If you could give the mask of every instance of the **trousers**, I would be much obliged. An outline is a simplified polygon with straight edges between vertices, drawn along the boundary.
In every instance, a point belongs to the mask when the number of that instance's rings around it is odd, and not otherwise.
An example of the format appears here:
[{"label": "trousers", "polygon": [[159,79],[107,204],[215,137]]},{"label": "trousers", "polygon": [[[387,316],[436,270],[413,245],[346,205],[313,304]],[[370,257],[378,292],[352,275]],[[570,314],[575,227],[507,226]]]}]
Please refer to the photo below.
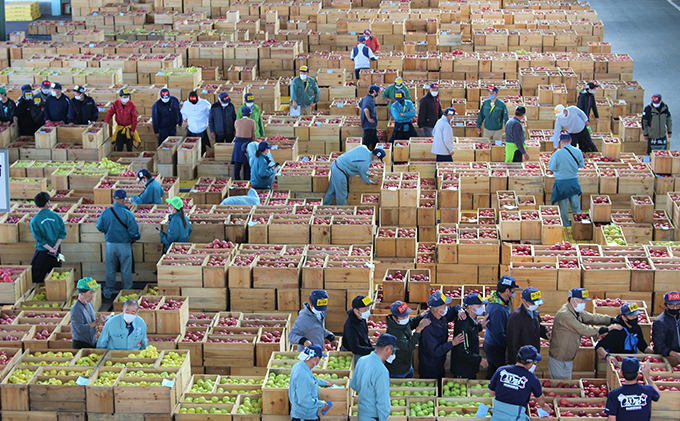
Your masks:
[{"label": "trousers", "polygon": [[331,176],[329,184],[329,189],[323,200],[323,205],[327,206],[331,205],[334,199],[336,199],[336,206],[344,206],[347,204],[349,177],[339,169],[335,163],[331,167]]},{"label": "trousers", "polygon": [[51,256],[47,250],[36,250],[31,262],[32,270],[32,279],[33,283],[40,283],[44,282],[46,276],[53,268],[62,266],[60,262],[52,254]]},{"label": "trousers", "polygon": [[116,278],[116,268],[120,268],[122,283],[122,289],[131,290],[133,284],[132,277],[132,265],[133,261],[131,243],[107,243],[106,252],[106,278],[103,292],[105,297],[109,298],[115,292]]},{"label": "trousers", "polygon": [[504,347],[492,345],[484,343],[483,348],[486,354],[488,362],[488,366],[487,370],[486,379],[489,380],[492,378],[497,369],[504,365],[505,365],[505,360],[506,348]]},{"label": "trousers", "polygon": [[548,359],[549,372],[552,379],[562,379],[571,380],[572,376],[573,366],[573,361],[566,362],[557,360],[549,356]]}]

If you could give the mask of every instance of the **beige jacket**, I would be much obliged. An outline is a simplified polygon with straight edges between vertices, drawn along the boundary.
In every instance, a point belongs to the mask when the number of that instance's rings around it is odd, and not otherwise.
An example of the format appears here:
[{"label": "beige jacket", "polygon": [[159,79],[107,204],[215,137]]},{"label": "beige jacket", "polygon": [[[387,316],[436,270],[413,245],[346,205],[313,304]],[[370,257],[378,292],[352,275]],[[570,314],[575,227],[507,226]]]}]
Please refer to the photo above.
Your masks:
[{"label": "beige jacket", "polygon": [[580,336],[597,337],[599,329],[589,325],[607,325],[611,324],[611,317],[604,315],[594,314],[584,311],[577,315],[573,306],[568,301],[557,313],[554,320],[550,345],[549,356],[557,360],[565,362],[573,361],[580,345]]}]

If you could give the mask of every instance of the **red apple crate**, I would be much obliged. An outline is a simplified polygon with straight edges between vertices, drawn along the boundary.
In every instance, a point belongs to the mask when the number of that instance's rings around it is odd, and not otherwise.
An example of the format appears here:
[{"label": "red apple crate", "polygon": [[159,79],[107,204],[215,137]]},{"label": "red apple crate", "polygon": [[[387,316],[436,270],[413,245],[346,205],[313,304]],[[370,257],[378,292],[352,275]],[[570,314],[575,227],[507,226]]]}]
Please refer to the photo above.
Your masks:
[{"label": "red apple crate", "polygon": [[582,268],[582,287],[592,292],[623,291],[630,291],[630,275],[631,271],[626,262],[621,263],[605,263],[581,264]]},{"label": "red apple crate", "polygon": [[515,278],[519,282],[523,282],[527,285],[545,291],[557,290],[557,283],[558,273],[556,260],[551,263],[546,262],[540,263],[521,263],[511,262],[510,267],[510,275]]},{"label": "red apple crate", "polygon": [[406,286],[407,272],[406,270],[392,269],[387,269],[382,282],[383,300],[387,302],[393,302],[398,300],[402,301],[406,301]]},{"label": "red apple crate", "polygon": [[[251,367],[255,366],[255,344],[258,338],[260,332],[259,328],[218,327],[213,329],[213,333],[208,334],[205,342],[203,345],[203,361],[205,366],[221,366],[225,365],[243,367]],[[228,339],[237,340],[245,340],[249,341],[245,343],[237,343],[211,342],[213,339]],[[234,332],[234,335],[226,335],[214,332],[224,332],[222,331]]]},{"label": "red apple crate", "polygon": [[[184,329],[189,318],[189,297],[171,296],[165,296],[163,301],[156,310],[156,333],[163,334],[179,334],[184,332]],[[176,302],[182,303],[175,309],[164,310],[162,307]]]},{"label": "red apple crate", "polygon": [[[266,367],[268,362],[270,359],[273,352],[280,351],[284,351],[286,348],[286,338],[287,332],[286,328],[262,328],[255,345],[256,361],[257,366]],[[275,331],[278,336],[279,340],[278,342],[268,342],[268,341],[276,338],[276,335],[272,336]]]},{"label": "red apple crate", "polygon": [[[633,218],[635,222],[644,223],[649,223],[653,222],[654,206],[655,206],[650,196],[637,196],[633,195],[635,196],[631,196],[631,206],[633,214]],[[637,203],[639,202],[646,202],[644,203]]]},{"label": "red apple crate", "polygon": [[147,301],[151,304],[155,304],[155,307],[152,309],[145,309],[140,307],[138,312],[138,316],[142,318],[145,322],[147,327],[147,333],[157,333],[156,328],[156,309],[161,305],[165,298],[161,296],[140,296],[139,303],[143,300]]},{"label": "red apple crate", "polygon": [[[361,257],[348,257],[337,260],[329,259],[324,274],[325,289],[361,289],[369,286],[372,275],[374,270],[371,258]],[[344,263],[350,266],[343,266]]]},{"label": "red apple crate", "polygon": [[375,240],[375,244],[376,254],[377,257],[396,257],[396,243],[397,227],[384,227],[380,226],[378,230]]},{"label": "red apple crate", "polygon": [[[603,195],[597,196],[593,195],[590,199],[590,214],[594,222],[608,222],[611,220],[611,216],[612,202],[609,196]],[[597,203],[598,198],[605,198],[607,202],[603,203]]]},{"label": "red apple crate", "polygon": [[307,254],[305,261],[302,266],[302,280],[301,282],[302,288],[313,289],[323,289],[324,285],[324,272],[328,256],[316,255],[312,254],[311,249]]},{"label": "red apple crate", "polygon": [[[430,271],[427,269],[409,269],[407,275],[407,284],[409,301],[423,303],[427,302],[430,295],[430,290],[431,280]],[[416,281],[412,280],[414,279],[419,279]]]}]

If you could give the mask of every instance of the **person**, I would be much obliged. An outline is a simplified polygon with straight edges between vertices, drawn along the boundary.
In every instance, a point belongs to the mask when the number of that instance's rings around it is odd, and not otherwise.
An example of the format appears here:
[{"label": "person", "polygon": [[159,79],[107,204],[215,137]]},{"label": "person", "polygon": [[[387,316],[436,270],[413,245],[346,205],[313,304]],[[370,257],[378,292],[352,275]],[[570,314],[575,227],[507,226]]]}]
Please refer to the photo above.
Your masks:
[{"label": "person", "polygon": [[225,198],[219,205],[245,205],[252,206],[260,204],[260,199],[256,189],[250,188],[246,195],[233,196]]},{"label": "person", "polygon": [[361,123],[363,131],[363,144],[378,144],[377,130],[378,120],[375,101],[380,91],[380,87],[377,85],[370,85],[368,94],[360,101],[359,106],[361,110]]},{"label": "person", "polygon": [[373,159],[379,159],[384,162],[385,152],[382,148],[376,148],[374,144],[362,145],[342,154],[335,160],[331,166],[331,173],[329,185],[329,189],[323,200],[323,205],[330,206],[335,198],[337,206],[346,206],[347,200],[349,189],[349,178],[358,175],[362,180],[368,184],[373,184],[369,177],[369,168]]},{"label": "person", "polygon": [[138,183],[144,181],[145,185],[142,194],[138,196],[131,196],[130,201],[136,205],[145,204],[156,204],[158,205],[162,204],[162,199],[164,192],[163,188],[147,169],[143,168],[137,172]]},{"label": "person", "polygon": [[394,120],[394,127],[392,135],[389,142],[392,143],[396,140],[410,139],[412,137],[417,137],[418,135],[412,123],[413,120],[416,115],[415,105],[410,100],[406,100],[404,92],[399,90],[394,93],[395,101],[389,109]]},{"label": "person", "polygon": [[507,107],[504,101],[498,99],[499,88],[495,86],[488,87],[489,98],[482,103],[477,119],[476,128],[478,135],[482,135],[482,127],[484,128],[483,137],[492,140],[502,140],[503,127],[508,121],[509,117]]},{"label": "person", "polygon": [[290,413],[291,421],[296,421],[315,420],[319,419],[319,409],[326,412],[330,407],[328,403],[319,399],[319,386],[331,387],[330,381],[320,379],[315,377],[312,370],[319,365],[322,357],[328,357],[323,352],[323,347],[317,344],[313,344],[305,348],[298,357],[300,361],[293,366],[290,372],[290,378],[288,391],[288,395],[290,403]]},{"label": "person", "polygon": [[106,264],[106,279],[103,294],[106,299],[111,298],[115,294],[116,272],[120,267],[123,289],[132,289],[132,268],[133,260],[131,244],[141,237],[137,223],[132,212],[124,205],[127,195],[125,190],[119,189],[114,192],[112,207],[106,209],[100,214],[96,226],[97,230],[105,234],[106,248],[105,260]]},{"label": "person", "polygon": [[192,231],[192,227],[190,222],[183,211],[184,204],[181,198],[177,196],[175,196],[166,200],[170,214],[168,218],[168,224],[166,232],[162,232],[160,228],[156,228],[159,232],[161,242],[164,244],[164,254],[173,242],[187,243]]},{"label": "person", "polygon": [[297,344],[297,351],[302,351],[313,344],[323,346],[326,339],[336,348],[338,342],[334,334],[325,328],[328,300],[328,295],[326,291],[320,289],[312,290],[308,301],[303,303],[303,307],[299,312],[294,324],[289,333],[288,339],[291,344]]},{"label": "person", "polygon": [[147,326],[143,318],[137,316],[139,309],[139,305],[136,299],[127,299],[123,306],[123,312],[117,315],[111,317],[107,320],[97,343],[97,348],[113,350],[124,350],[135,351],[145,349],[148,345],[147,330]]},{"label": "person", "polygon": [[494,399],[493,412],[490,421],[529,421],[531,417],[527,416],[527,407],[533,393],[540,407],[538,411],[540,417],[548,416],[551,410],[547,404],[540,382],[534,373],[537,363],[541,361],[542,357],[535,347],[531,345],[524,345],[518,352],[516,364],[499,367],[488,385],[491,395]]},{"label": "person", "polygon": [[447,353],[455,346],[461,343],[464,338],[461,333],[450,340],[448,338],[448,324],[458,317],[461,321],[467,317],[465,312],[460,305],[454,305],[449,308],[448,305],[452,302],[452,298],[444,295],[443,293],[435,292],[429,297],[428,302],[429,312],[425,317],[430,320],[430,325],[424,328],[421,334],[419,345],[419,363],[418,372],[420,378],[439,379],[445,377],[445,365]]},{"label": "person", "polygon": [[432,131],[436,123],[441,117],[443,113],[438,95],[440,85],[436,81],[430,84],[428,93],[421,98],[419,103],[418,118],[417,123],[422,132],[423,137],[432,137]]},{"label": "person", "polygon": [[66,237],[66,232],[65,225],[61,216],[50,209],[51,205],[51,196],[46,192],[40,192],[34,198],[34,205],[41,210],[30,220],[30,228],[33,236],[36,242],[35,245],[36,250],[31,262],[33,283],[42,283],[49,272],[56,267],[61,267],[61,261],[59,260],[60,248],[61,243]]},{"label": "person", "polygon": [[662,100],[661,94],[656,94],[652,96],[652,102],[644,108],[642,118],[642,130],[644,138],[647,142],[647,154],[650,155],[652,150],[668,150],[668,141],[672,136],[672,118],[668,106]]},{"label": "person", "polygon": [[179,101],[176,97],[170,95],[170,91],[166,88],[160,89],[160,99],[155,102],[152,107],[152,123],[154,134],[157,137],[159,145],[168,137],[177,135],[177,127],[181,127],[182,123],[182,118]]},{"label": "person", "polygon": [[44,115],[42,97],[33,94],[31,86],[27,84],[22,86],[22,94],[16,104],[15,116],[17,117],[19,132],[20,136],[33,136],[38,129],[44,124]]},{"label": "person", "polygon": [[489,322],[486,328],[483,348],[487,357],[488,365],[486,380],[490,380],[498,368],[504,365],[507,345],[506,338],[506,331],[508,318],[511,312],[511,303],[517,289],[523,289],[517,285],[515,278],[508,275],[503,275],[497,283],[496,290],[491,293],[489,297],[489,303],[486,308],[487,317]]},{"label": "person", "polygon": [[372,61],[377,61],[377,59],[373,52],[366,44],[366,39],[365,35],[360,35],[358,38],[358,43],[352,50],[350,54],[350,59],[354,61],[355,75],[355,79],[359,80],[360,71],[364,69],[370,69],[371,64],[369,63]]},{"label": "person", "polygon": [[351,302],[352,308],[346,312],[348,316],[344,325],[343,332],[343,341],[341,351],[349,351],[353,353],[356,359],[369,354],[374,350],[368,336],[368,329],[366,320],[370,317],[370,307],[374,304],[370,297],[363,295],[358,295]]},{"label": "person", "polygon": [[431,152],[436,155],[436,162],[453,162],[454,149],[453,132],[451,124],[452,117],[457,114],[456,110],[452,107],[448,107],[441,118],[437,122],[433,130],[433,142]]},{"label": "person", "polygon": [[51,88],[52,84],[49,80],[45,80],[41,82],[41,87],[40,91],[35,94],[34,97],[38,97],[41,98],[42,105],[43,104],[45,104],[47,100],[51,95]]},{"label": "person", "polygon": [[62,87],[60,83],[53,83],[51,87],[50,94],[45,103],[45,122],[67,123],[68,119],[68,113],[70,105],[70,100],[66,96],[62,94]]},{"label": "person", "polygon": [[93,98],[85,94],[85,88],[79,84],[74,87],[74,98],[70,102],[67,119],[68,117],[69,127],[75,124],[80,125],[86,125],[98,120],[99,115],[99,111],[96,103]]},{"label": "person", "polygon": [[387,421],[390,414],[390,388],[389,373],[385,365],[393,362],[396,357],[394,353],[398,350],[396,338],[392,335],[385,333],[378,338],[375,350],[371,350],[367,356],[360,358],[356,364],[355,370],[350,382],[350,387],[358,393],[358,421]]},{"label": "person", "polygon": [[511,312],[508,318],[506,332],[506,351],[505,360],[507,364],[514,364],[517,362],[516,357],[520,348],[525,345],[531,345],[540,350],[540,338],[551,339],[551,333],[549,329],[541,323],[538,307],[543,304],[541,291],[533,287],[528,287],[522,291],[521,298],[522,304]]},{"label": "person", "polygon": [[459,378],[476,379],[477,375],[480,370],[488,367],[488,360],[484,358],[480,355],[479,334],[486,326],[488,319],[486,318],[480,322],[477,321],[477,317],[482,316],[485,310],[485,306],[488,302],[479,294],[472,293],[463,298],[463,305],[467,315],[466,319],[455,322],[453,333],[454,337],[463,334],[463,341],[453,347],[451,358],[451,372],[454,378]]},{"label": "person", "polygon": [[670,364],[674,367],[680,364],[680,322],[679,318],[680,310],[680,292],[676,291],[669,291],[664,296],[664,312],[655,318],[652,325],[652,341],[654,345],[654,353],[660,354],[668,359]]},{"label": "person", "polygon": [[138,133],[136,129],[138,122],[138,114],[135,103],[131,101],[131,91],[127,88],[123,88],[119,90],[119,99],[115,101],[109,109],[104,121],[108,124],[114,116],[117,124],[116,131],[112,137],[115,141],[116,151],[121,152],[124,146],[128,152],[132,152],[133,144],[141,146],[141,141]]},{"label": "person", "polygon": [[379,40],[372,35],[372,31],[369,29],[365,29],[363,33],[366,39],[365,44],[376,54],[380,53],[380,44]]},{"label": "person", "polygon": [[[657,402],[660,398],[660,392],[658,387],[651,377],[651,364],[647,360],[641,368],[639,359],[632,356],[626,356],[621,363],[622,373],[625,381],[623,385],[609,392],[604,411],[608,418],[608,421],[651,421],[651,402]],[[645,384],[638,383],[639,372],[642,374]]]},{"label": "person", "polygon": [[410,315],[412,311],[407,304],[402,301],[394,301],[390,307],[390,315],[386,316],[386,320],[387,326],[386,333],[393,335],[397,338],[397,346],[399,349],[393,362],[387,366],[391,378],[412,378],[414,373],[412,362],[413,362],[413,354],[420,339],[423,329],[431,324],[431,320],[423,317],[429,312],[426,310],[412,319]]},{"label": "person", "polygon": [[595,338],[605,334],[611,330],[619,330],[623,327],[618,324],[608,327],[604,326],[598,329],[588,325],[611,325],[615,319],[605,315],[593,314],[585,311],[586,302],[591,300],[587,290],[583,288],[575,288],[570,290],[568,300],[555,315],[550,345],[548,362],[551,379],[571,379],[573,367],[573,361],[580,345],[581,336],[586,336]]},{"label": "person", "polygon": [[522,121],[526,112],[526,108],[523,106],[518,106],[515,111],[513,118],[507,121],[505,127],[505,162],[523,162],[523,160],[529,160],[530,158],[525,146],[526,136],[524,127]]},{"label": "person", "polygon": [[599,122],[599,115],[596,102],[595,96],[596,90],[601,86],[597,82],[593,81],[587,83],[586,88],[580,91],[577,101],[577,107],[583,111],[589,119],[590,117],[591,109],[597,125]]},{"label": "person", "polygon": [[235,110],[228,93],[223,92],[219,94],[218,100],[210,107],[209,125],[211,134],[216,143],[232,143],[234,139],[235,135],[234,123],[237,118]]},{"label": "person", "polygon": [[4,87],[0,87],[0,122],[6,123],[10,123],[11,126],[16,126],[18,122],[18,118],[16,115],[16,105],[15,101],[7,97],[7,92]]},{"label": "person", "polygon": [[648,344],[644,337],[642,330],[638,323],[638,315],[642,313],[639,309],[637,304],[633,303],[626,303],[620,307],[620,315],[615,318],[614,323],[622,326],[622,329],[609,331],[604,337],[597,342],[596,349],[597,354],[602,360],[618,365],[617,359],[611,355],[612,353],[619,354],[635,354],[638,349],[641,353],[652,354],[653,350]]},{"label": "person", "polygon": [[265,132],[262,117],[262,112],[260,108],[254,101],[254,95],[251,93],[246,93],[244,96],[244,102],[243,107],[239,108],[236,112],[236,117],[235,121],[240,120],[243,116],[242,112],[243,108],[250,108],[250,118],[255,122],[256,132],[256,137],[265,137]]},{"label": "person", "polygon": [[560,134],[560,144],[561,148],[552,154],[549,161],[549,169],[553,172],[555,179],[551,196],[551,205],[558,203],[563,226],[567,227],[571,226],[571,222],[568,212],[568,206],[570,207],[573,214],[581,212],[579,197],[581,190],[578,178],[578,172],[585,164],[583,154],[573,146],[571,136],[566,133]]},{"label": "person", "polygon": [[309,70],[308,66],[301,66],[299,70],[299,76],[295,77],[291,83],[290,89],[291,103],[291,111],[300,108],[299,115],[311,115],[312,108],[319,102],[320,94],[319,88],[315,80],[309,77]]},{"label": "person", "polygon": [[180,111],[183,120],[187,122],[187,137],[201,137],[202,155],[206,152],[207,148],[211,146],[210,139],[207,132],[211,105],[207,100],[200,98],[196,91],[191,91],[188,97],[188,101],[184,102]]},{"label": "person", "polygon": [[96,327],[105,323],[106,319],[105,315],[96,316],[96,313],[92,303],[96,291],[100,286],[95,280],[90,277],[85,277],[78,281],[76,287],[78,291],[78,296],[70,311],[71,324],[72,344],[72,349],[95,348],[97,343],[97,335]]},{"label": "person", "polygon": [[254,189],[272,189],[279,166],[273,167],[270,164],[270,160],[268,156],[270,153],[270,147],[267,141],[263,141],[258,144],[258,149],[254,161],[254,165],[250,172],[251,172],[250,177],[251,184]]},{"label": "person", "polygon": [[235,142],[232,154],[232,163],[234,163],[234,180],[241,180],[241,170],[243,167],[243,179],[250,179],[250,166],[247,154],[247,146],[256,139],[256,125],[255,121],[249,118],[251,114],[251,108],[243,106],[239,113],[243,116],[234,123],[235,131]]},{"label": "person", "polygon": [[560,136],[564,130],[571,135],[572,141],[572,146],[578,146],[582,153],[593,152],[598,152],[598,151],[592,140],[590,134],[588,117],[581,109],[575,106],[564,107],[561,103],[554,108],[556,117],[554,134],[552,139],[556,150],[560,141]]},{"label": "person", "polygon": [[394,83],[390,85],[383,91],[382,95],[382,99],[387,101],[389,105],[393,104],[396,100],[394,96],[397,90],[402,90],[404,93],[404,99],[411,101],[412,99],[409,89],[403,84],[403,77],[396,77]]}]

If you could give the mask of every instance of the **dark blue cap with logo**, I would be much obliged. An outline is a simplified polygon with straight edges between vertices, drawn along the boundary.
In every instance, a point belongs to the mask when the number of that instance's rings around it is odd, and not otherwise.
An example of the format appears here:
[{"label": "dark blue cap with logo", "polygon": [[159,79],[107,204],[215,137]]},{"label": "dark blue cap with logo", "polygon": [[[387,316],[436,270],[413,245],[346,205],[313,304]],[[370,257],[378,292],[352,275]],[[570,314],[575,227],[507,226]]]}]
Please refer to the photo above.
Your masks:
[{"label": "dark blue cap with logo", "polygon": [[642,313],[639,309],[638,305],[635,303],[626,303],[620,307],[620,311],[622,315],[627,316],[636,316]]},{"label": "dark blue cap with logo", "polygon": [[664,300],[666,304],[679,304],[680,302],[680,292],[676,291],[670,291],[664,295]]},{"label": "dark blue cap with logo", "polygon": [[407,304],[402,301],[395,301],[395,302],[391,304],[390,309],[392,315],[396,317],[401,317],[408,316],[412,311]]},{"label": "dark blue cap with logo", "polygon": [[623,359],[621,365],[621,369],[623,373],[637,373],[640,368],[640,362],[637,357],[628,356]]},{"label": "dark blue cap with logo", "polygon": [[303,352],[311,357],[327,357],[327,355],[323,353],[323,348],[318,344],[313,344],[307,347],[306,347],[304,351]]},{"label": "dark blue cap with logo", "polygon": [[372,151],[373,155],[374,155],[380,159],[383,163],[386,155],[386,152],[381,148],[376,148]]},{"label": "dark blue cap with logo", "polygon": [[588,290],[584,288],[574,288],[569,291],[569,298],[578,298],[583,299],[587,301],[592,301],[589,297]]},{"label": "dark blue cap with logo", "polygon": [[523,289],[517,285],[516,280],[512,277],[508,275],[503,275],[499,280],[497,286],[498,289],[503,285],[506,289],[509,288]]},{"label": "dark blue cap with logo", "polygon": [[463,304],[467,306],[470,305],[484,305],[488,303],[488,300],[484,300],[482,294],[476,293],[471,293],[464,297],[463,302]]},{"label": "dark blue cap with logo", "polygon": [[432,308],[433,307],[439,307],[443,305],[447,305],[451,303],[452,302],[452,298],[447,296],[444,294],[440,292],[435,292],[429,297],[428,302],[428,306]]},{"label": "dark blue cap with logo", "polygon": [[517,355],[517,359],[521,361],[532,362],[540,362],[542,359],[542,357],[535,347],[531,345],[525,345],[519,349],[519,351]]},{"label": "dark blue cap with logo", "polygon": [[541,292],[537,289],[533,287],[528,287],[522,291],[522,299],[533,304],[542,305],[543,303]]},{"label": "dark blue cap with logo", "polygon": [[119,189],[114,192],[113,198],[116,199],[120,200],[121,199],[125,199],[127,196],[126,191],[123,189]]},{"label": "dark blue cap with logo", "polygon": [[318,310],[323,311],[327,309],[328,301],[328,296],[327,292],[323,290],[318,289],[313,291],[310,295],[310,301],[314,307],[314,308]]},{"label": "dark blue cap with logo", "polygon": [[381,335],[378,339],[376,343],[376,346],[393,346],[397,351],[398,349],[397,345],[396,347],[397,342],[397,338],[393,335],[385,333]]}]

